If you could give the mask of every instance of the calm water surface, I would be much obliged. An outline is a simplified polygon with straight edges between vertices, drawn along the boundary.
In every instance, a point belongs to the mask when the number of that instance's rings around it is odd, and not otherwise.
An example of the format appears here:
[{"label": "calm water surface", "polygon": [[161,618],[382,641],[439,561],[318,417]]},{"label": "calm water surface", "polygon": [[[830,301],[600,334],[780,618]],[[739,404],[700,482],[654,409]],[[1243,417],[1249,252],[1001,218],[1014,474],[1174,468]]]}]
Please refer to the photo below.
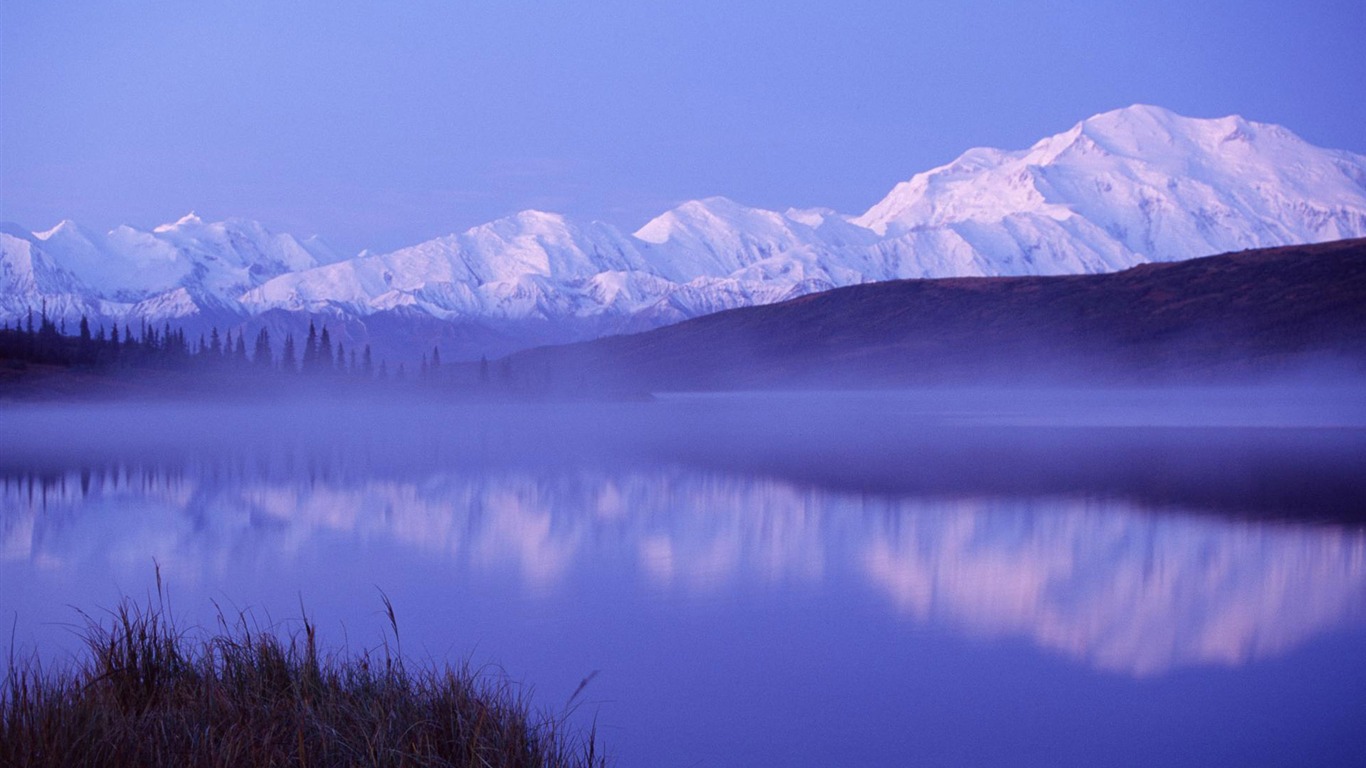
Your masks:
[{"label": "calm water surface", "polygon": [[78,649],[79,614],[150,593],[158,563],[182,622],[212,624],[216,604],[291,628],[303,603],[332,645],[371,648],[385,639],[380,588],[392,599],[407,655],[496,665],[534,688],[536,702],[556,710],[595,671],[572,717],[595,725],[620,766],[870,765],[1363,765],[1366,749],[1366,409],[1352,396],[1115,393],[679,396],[619,405],[166,407],[56,406],[0,410],[0,616],[14,627],[0,642],[59,658]]}]

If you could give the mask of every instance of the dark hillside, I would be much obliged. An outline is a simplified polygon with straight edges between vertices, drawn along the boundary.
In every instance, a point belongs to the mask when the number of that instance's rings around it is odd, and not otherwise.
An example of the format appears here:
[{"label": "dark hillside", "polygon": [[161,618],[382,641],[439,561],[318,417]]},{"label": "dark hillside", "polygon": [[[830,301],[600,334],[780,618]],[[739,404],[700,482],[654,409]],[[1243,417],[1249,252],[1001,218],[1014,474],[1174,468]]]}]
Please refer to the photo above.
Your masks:
[{"label": "dark hillside", "polygon": [[661,389],[695,389],[776,386],[885,386],[983,381],[1153,381],[1269,375],[1325,366],[1354,373],[1366,371],[1366,239],[1242,252],[1179,262],[1150,264],[1118,273],[1077,276],[911,280],[851,286],[772,305],[723,312],[649,332],[560,347],[539,348],[512,356],[511,364],[522,376],[564,387],[591,385]]}]

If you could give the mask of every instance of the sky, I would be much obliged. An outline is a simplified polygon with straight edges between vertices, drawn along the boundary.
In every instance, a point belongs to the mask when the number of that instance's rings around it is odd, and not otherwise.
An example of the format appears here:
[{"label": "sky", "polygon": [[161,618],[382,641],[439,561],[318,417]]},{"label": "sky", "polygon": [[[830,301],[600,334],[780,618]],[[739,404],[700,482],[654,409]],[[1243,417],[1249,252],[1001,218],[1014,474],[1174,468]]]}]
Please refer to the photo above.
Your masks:
[{"label": "sky", "polygon": [[610,0],[447,0],[443,2],[84,2],[0,0],[0,219],[40,231],[67,217],[98,231],[124,223],[148,229],[194,210],[204,219],[249,218],[297,235],[319,234],[343,254],[403,247],[532,207],[610,223],[630,231],[683,200],[718,195],[768,209],[822,206],[859,214],[912,174],[946,163],[973,145],[1020,149],[1096,113],[1137,103],[1155,104],[1195,118],[1235,114],[1288,127],[1312,143],[1366,154],[1366,62],[1359,36],[1366,27],[1366,2],[1265,1],[1021,2]]}]

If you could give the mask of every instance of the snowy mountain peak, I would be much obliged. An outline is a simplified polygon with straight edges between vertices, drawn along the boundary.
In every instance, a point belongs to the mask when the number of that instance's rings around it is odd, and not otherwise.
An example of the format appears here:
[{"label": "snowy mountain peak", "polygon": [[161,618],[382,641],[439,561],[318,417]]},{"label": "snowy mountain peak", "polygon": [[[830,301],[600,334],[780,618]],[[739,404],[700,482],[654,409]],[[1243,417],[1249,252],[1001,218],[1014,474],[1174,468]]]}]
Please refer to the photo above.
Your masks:
[{"label": "snowy mountain peak", "polygon": [[473,228],[463,234],[470,237],[489,236],[503,238],[542,235],[559,236],[574,226],[562,214],[527,209]]},{"label": "snowy mountain peak", "polygon": [[1250,136],[1248,123],[1238,116],[1210,119],[1186,118],[1163,109],[1145,105],[1136,105],[1129,108],[1102,113],[1081,122],[1065,135],[1075,134],[1075,141],[1098,149],[1103,153],[1152,162],[1177,162],[1190,155],[1214,151],[1225,136],[1241,127],[1245,135]]},{"label": "snowy mountain peak", "polygon": [[[1165,137],[1203,132],[1212,121],[1206,119],[1185,117],[1157,106],[1142,104],[1135,104],[1128,107],[1102,112],[1080,121],[1076,127],[1093,136]],[[1237,116],[1214,120],[1240,120]]]},{"label": "snowy mountain peak", "polygon": [[821,207],[815,207],[805,209],[789,208],[782,213],[784,217],[813,228],[818,228],[830,221],[845,221],[846,217],[833,209]]},{"label": "snowy mountain peak", "polygon": [[[1090,255],[1133,253],[1143,258],[1181,258],[1193,248],[1203,253],[1329,239],[1359,230],[1365,188],[1359,180],[1366,158],[1348,153],[1316,148],[1279,126],[1255,123],[1236,116],[1211,119],[1187,118],[1157,107],[1138,105],[1093,116],[1020,152],[975,148],[949,164],[921,174],[902,184],[853,222],[886,236],[896,237],[928,228],[951,228],[957,236],[970,223],[1002,223],[1023,216],[1035,217],[1031,232],[1017,249],[1021,255],[1042,242],[1059,243],[1063,239],[1091,241]],[[1100,269],[1114,266],[1103,260],[1087,262]]]},{"label": "snowy mountain peak", "polygon": [[771,234],[777,234],[799,223],[776,212],[745,206],[726,197],[714,196],[702,199],[687,201],[653,219],[635,232],[635,238],[649,243],[663,244],[673,241],[684,241],[717,237],[736,237],[742,232],[763,230]]},{"label": "snowy mountain peak", "polygon": [[164,233],[186,228],[203,225],[203,220],[192,210],[173,223],[162,224],[156,227],[153,231],[156,233]]},{"label": "snowy mountain peak", "polygon": [[1281,126],[1254,122],[1237,115],[1214,118],[1189,118],[1151,105],[1136,105],[1099,114],[1080,122],[1067,131],[1037,142],[1026,154],[1036,164],[1047,164],[1087,154],[1112,155],[1159,165],[1170,165],[1213,156],[1225,162],[1233,159],[1233,152],[1302,152],[1306,150],[1320,151]]},{"label": "snowy mountain peak", "polygon": [[70,219],[64,219],[47,231],[31,233],[39,240],[47,241],[54,238],[71,237],[77,237],[88,240],[90,239],[82,229],[75,222]]}]

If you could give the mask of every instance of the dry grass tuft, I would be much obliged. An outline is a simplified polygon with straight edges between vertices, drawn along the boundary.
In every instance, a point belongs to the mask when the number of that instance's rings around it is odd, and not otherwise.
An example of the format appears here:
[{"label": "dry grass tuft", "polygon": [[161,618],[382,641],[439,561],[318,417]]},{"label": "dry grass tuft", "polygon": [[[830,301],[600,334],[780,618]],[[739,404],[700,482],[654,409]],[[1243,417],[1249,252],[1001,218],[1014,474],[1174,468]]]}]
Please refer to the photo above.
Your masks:
[{"label": "dry grass tuft", "polygon": [[[305,618],[302,630],[285,637],[261,629],[244,614],[231,621],[220,615],[216,632],[181,632],[162,601],[141,605],[126,599],[101,622],[86,616],[86,656],[76,666],[51,673],[36,659],[9,662],[0,702],[0,765],[27,766],[368,766],[591,767],[605,765],[591,732],[586,736],[569,731],[562,719],[535,712],[520,688],[501,677],[475,673],[464,666],[413,665],[384,647],[350,656],[320,653],[314,625]],[[397,624],[387,598],[383,599],[397,640]]]}]

